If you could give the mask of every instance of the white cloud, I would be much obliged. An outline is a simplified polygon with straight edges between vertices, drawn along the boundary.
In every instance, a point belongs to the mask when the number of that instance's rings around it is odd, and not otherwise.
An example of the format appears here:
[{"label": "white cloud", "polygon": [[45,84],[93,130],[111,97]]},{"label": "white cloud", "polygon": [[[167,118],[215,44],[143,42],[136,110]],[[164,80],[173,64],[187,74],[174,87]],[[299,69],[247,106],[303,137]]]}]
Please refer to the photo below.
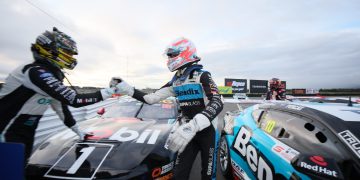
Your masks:
[{"label": "white cloud", "polygon": [[[167,70],[166,61],[162,55],[167,44],[179,36],[184,36],[192,40],[196,44],[204,65],[211,73],[218,84],[222,86],[224,77],[258,79],[268,79],[275,76],[288,81],[288,87],[359,87],[360,75],[356,69],[359,65],[359,49],[360,5],[357,1],[342,1],[338,0],[290,1],[267,0],[245,1],[230,0],[219,1],[215,0],[185,1],[147,1],[143,0],[131,1],[107,0],[109,1],[67,0],[60,1],[30,0],[58,20],[52,19],[23,0],[0,1],[0,16],[5,17],[0,25],[0,64],[4,64],[7,58],[14,62],[10,67],[31,61],[30,45],[41,32],[54,26],[71,35],[78,43],[79,53],[78,57],[79,63],[75,70],[71,71],[69,76],[73,84],[84,86],[106,86],[111,76],[116,75],[122,76],[138,87],[159,87],[169,80],[173,74]],[[0,68],[0,74],[7,74],[10,68]],[[66,27],[56,21],[61,21]]]}]

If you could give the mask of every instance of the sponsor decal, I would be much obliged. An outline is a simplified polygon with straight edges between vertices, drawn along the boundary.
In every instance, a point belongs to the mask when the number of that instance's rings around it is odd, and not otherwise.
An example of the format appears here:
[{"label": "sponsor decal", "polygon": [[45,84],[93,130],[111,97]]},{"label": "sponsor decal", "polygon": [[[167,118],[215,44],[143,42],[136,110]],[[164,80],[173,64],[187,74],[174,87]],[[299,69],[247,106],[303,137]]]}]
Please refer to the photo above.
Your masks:
[{"label": "sponsor decal", "polygon": [[307,157],[300,161],[299,162],[299,167],[309,170],[318,174],[339,178],[339,171],[337,167],[336,169],[336,162],[327,160],[324,157],[320,156],[307,156]]},{"label": "sponsor decal", "polygon": [[82,103],[88,103],[97,102],[97,98],[86,98],[82,99],[77,99],[77,103],[81,104]]},{"label": "sponsor decal", "polygon": [[310,160],[317,164],[321,166],[327,166],[328,165],[327,162],[325,162],[323,157],[321,156],[313,156],[309,158],[311,159]]},{"label": "sponsor decal", "polygon": [[190,89],[182,91],[180,90],[175,91],[176,95],[178,96],[189,95],[200,94],[199,90],[195,90],[191,88]]},{"label": "sponsor decal", "polygon": [[233,170],[234,174],[242,180],[246,180],[250,179],[242,168],[232,159],[231,158],[231,163]]},{"label": "sponsor decal", "polygon": [[199,84],[187,84],[183,85],[174,87],[174,91],[176,95],[179,100],[180,101],[187,100],[202,99],[203,97],[202,86]]},{"label": "sponsor decal", "polygon": [[290,163],[292,159],[296,157],[299,153],[299,152],[283,143],[275,139],[273,140],[277,143],[272,147],[272,152],[273,152],[283,159],[287,162]]},{"label": "sponsor decal", "polygon": [[44,98],[42,98],[37,101],[38,104],[47,105],[51,104],[52,100],[50,99]]},{"label": "sponsor decal", "polygon": [[174,161],[173,161],[170,163],[165,165],[160,168],[161,167],[154,168],[152,171],[152,177],[155,178],[156,178],[169,172],[174,168]]},{"label": "sponsor decal", "polygon": [[242,82],[232,81],[231,86],[232,86],[236,87],[245,86],[245,82]]},{"label": "sponsor decal", "polygon": [[192,101],[188,102],[181,102],[180,101],[179,106],[183,107],[192,106],[197,106],[201,105],[201,102],[199,101]]},{"label": "sponsor decal", "polygon": [[346,131],[343,131],[337,134],[339,135],[339,136],[347,145],[356,155],[359,159],[360,157],[360,142],[358,138],[352,134],[349,130],[344,130]]},{"label": "sponsor decal", "polygon": [[245,79],[225,79],[225,86],[226,86],[232,87],[232,93],[246,93],[247,89],[247,80]]},{"label": "sponsor decal", "polygon": [[214,148],[210,148],[209,151],[208,167],[207,171],[207,175],[211,175],[212,174],[213,160],[214,152]]},{"label": "sponsor decal", "polygon": [[286,108],[296,110],[301,111],[304,107],[296,105],[290,104],[291,105],[287,105]]},{"label": "sponsor decal", "polygon": [[50,73],[43,73],[39,76],[42,78],[52,77],[53,75]]},{"label": "sponsor decal", "polygon": [[[109,140],[116,140],[122,142],[124,142],[136,140],[135,142],[138,143],[155,144],[161,132],[160,130],[155,130],[147,129],[142,132],[139,135],[139,132],[134,130],[129,130],[128,127],[123,127],[120,129],[111,136],[110,135]],[[147,139],[147,143],[146,141]]]},{"label": "sponsor decal", "polygon": [[274,176],[274,172],[272,167],[266,162],[265,158],[261,154],[254,146],[250,141],[251,137],[251,133],[248,129],[243,126],[242,126],[239,131],[233,144],[233,147],[243,159],[245,161],[246,161],[254,176],[261,180],[272,180]]}]

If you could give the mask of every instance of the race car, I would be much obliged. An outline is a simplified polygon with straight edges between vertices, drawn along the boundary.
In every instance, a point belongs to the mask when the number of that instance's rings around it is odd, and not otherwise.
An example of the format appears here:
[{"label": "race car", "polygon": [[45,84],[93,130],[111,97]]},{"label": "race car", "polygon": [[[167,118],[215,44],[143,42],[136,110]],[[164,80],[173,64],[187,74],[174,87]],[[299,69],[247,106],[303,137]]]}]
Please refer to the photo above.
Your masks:
[{"label": "race car", "polygon": [[79,140],[75,133],[67,129],[56,133],[48,138],[35,149],[30,159],[26,168],[26,178],[29,179],[159,179],[164,180],[173,178],[172,170],[174,166],[175,154],[164,148],[165,142],[170,132],[171,125],[175,120],[178,114],[177,106],[174,100],[168,99],[157,104],[149,105],[134,100],[118,103],[108,108],[99,111],[102,116],[78,123],[85,132],[92,132],[93,136],[87,136],[84,141]]},{"label": "race car", "polygon": [[228,179],[259,179],[263,180],[282,179],[360,179],[360,106],[356,104],[350,106],[346,103],[336,103],[300,102],[296,103],[290,102],[266,102],[264,103],[255,105],[243,110],[238,110],[227,112],[224,118],[225,122],[225,126],[221,138],[219,150],[220,160],[220,169],[223,175]]}]

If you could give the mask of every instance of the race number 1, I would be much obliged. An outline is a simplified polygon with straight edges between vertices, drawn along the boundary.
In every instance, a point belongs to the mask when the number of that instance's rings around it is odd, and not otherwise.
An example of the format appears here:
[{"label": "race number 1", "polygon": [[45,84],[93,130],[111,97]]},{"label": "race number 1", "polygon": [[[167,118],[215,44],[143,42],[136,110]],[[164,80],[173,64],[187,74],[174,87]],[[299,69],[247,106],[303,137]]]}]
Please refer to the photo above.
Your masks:
[{"label": "race number 1", "polygon": [[[93,179],[96,173],[114,146],[110,144],[96,143],[76,143],[63,155],[58,159],[56,163],[52,166],[44,176],[49,178],[68,179]],[[68,171],[63,171],[65,167]]]},{"label": "race number 1", "polygon": [[83,153],[82,154],[74,163],[67,172],[67,174],[75,174],[80,167],[86,159],[91,153],[92,152],[94,151],[95,147],[86,147],[88,148],[83,148],[83,149],[79,151]]}]

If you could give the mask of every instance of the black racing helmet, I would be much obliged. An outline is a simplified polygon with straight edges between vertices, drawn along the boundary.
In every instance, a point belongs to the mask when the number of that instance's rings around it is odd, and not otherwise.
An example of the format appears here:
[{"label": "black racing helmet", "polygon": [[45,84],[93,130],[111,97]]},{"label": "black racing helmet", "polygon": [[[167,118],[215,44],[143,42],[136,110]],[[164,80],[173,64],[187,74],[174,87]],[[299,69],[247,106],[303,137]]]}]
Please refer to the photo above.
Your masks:
[{"label": "black racing helmet", "polygon": [[52,32],[46,31],[37,37],[35,43],[31,47],[32,53],[33,51],[34,56],[39,56],[44,59],[48,61],[57,67],[61,69],[68,69],[72,70],[77,64],[77,60],[73,56],[78,54],[76,43],[71,37],[60,31],[55,27],[54,27]]}]

